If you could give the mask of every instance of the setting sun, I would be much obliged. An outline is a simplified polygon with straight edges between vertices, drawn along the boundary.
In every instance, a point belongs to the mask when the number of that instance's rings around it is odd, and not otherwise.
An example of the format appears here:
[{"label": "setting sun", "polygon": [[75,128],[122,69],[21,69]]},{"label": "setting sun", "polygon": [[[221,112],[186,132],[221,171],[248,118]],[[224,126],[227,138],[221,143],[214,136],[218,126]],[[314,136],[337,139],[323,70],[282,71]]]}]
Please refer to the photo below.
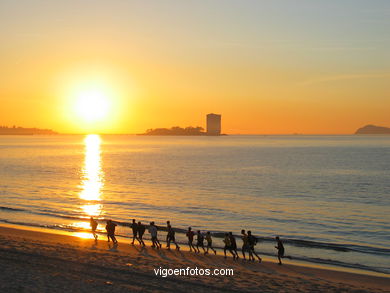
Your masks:
[{"label": "setting sun", "polygon": [[79,117],[87,122],[93,122],[103,120],[108,114],[110,109],[110,103],[108,95],[102,91],[93,89],[94,90],[89,90],[83,91],[77,94],[77,98],[75,108],[76,113]]},{"label": "setting sun", "polygon": [[390,292],[390,171],[390,0],[285,0],[229,1],[55,0],[0,0],[0,261],[2,269],[0,292],[172,292],[178,285],[179,291],[284,292]]},{"label": "setting sun", "polygon": [[127,75],[118,73],[113,69],[107,66],[93,66],[82,65],[71,67],[63,72],[57,81],[55,86],[58,98],[58,105],[61,110],[62,118],[73,133],[106,133],[119,132],[132,115],[129,101],[133,100],[134,95],[132,83],[123,81],[122,77]]}]

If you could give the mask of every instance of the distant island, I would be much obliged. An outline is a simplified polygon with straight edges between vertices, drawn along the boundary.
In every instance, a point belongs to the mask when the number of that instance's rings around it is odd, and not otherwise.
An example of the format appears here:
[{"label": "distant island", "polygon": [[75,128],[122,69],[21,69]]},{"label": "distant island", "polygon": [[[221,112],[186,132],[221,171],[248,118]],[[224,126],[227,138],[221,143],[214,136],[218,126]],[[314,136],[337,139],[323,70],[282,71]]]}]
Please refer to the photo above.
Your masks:
[{"label": "distant island", "polygon": [[175,127],[167,128],[162,128],[150,129],[146,130],[146,132],[142,134],[137,134],[140,135],[163,135],[184,136],[196,136],[207,135],[207,134],[202,127],[193,127],[191,126],[184,128],[176,126]]},{"label": "distant island", "polygon": [[206,115],[207,131],[204,131],[204,128],[199,126],[195,127],[189,126],[184,128],[177,126],[169,128],[164,128],[148,129],[145,133],[136,135],[148,135],[153,136],[151,135],[162,136],[216,136],[227,135],[225,134],[221,134],[221,116],[222,115],[218,114],[211,113]]},{"label": "distant island", "polygon": [[356,134],[390,134],[390,128],[386,127],[371,125],[367,125],[363,127],[358,129],[355,133]]},{"label": "distant island", "polygon": [[12,126],[14,127],[0,126],[0,135],[50,135],[56,134],[58,133],[54,131],[49,129],[27,128],[21,127]]}]

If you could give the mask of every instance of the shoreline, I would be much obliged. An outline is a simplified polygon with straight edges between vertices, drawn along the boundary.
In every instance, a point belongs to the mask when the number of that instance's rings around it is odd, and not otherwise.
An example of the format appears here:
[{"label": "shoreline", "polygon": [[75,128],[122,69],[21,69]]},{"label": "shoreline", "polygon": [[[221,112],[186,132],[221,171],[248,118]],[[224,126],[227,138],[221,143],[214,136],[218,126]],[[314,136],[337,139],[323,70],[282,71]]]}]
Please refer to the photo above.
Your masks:
[{"label": "shoreline", "polygon": [[[139,245],[130,246],[128,240],[119,239],[119,244],[117,248],[110,246],[102,236],[96,244],[94,240],[85,237],[91,236],[88,232],[72,236],[67,233],[52,233],[48,231],[27,230],[0,224],[0,250],[2,262],[6,262],[6,270],[1,279],[0,289],[9,289],[13,286],[23,286],[27,289],[37,285],[33,280],[20,284],[20,280],[31,268],[24,266],[25,263],[32,264],[38,271],[44,270],[47,265],[54,265],[54,269],[47,272],[48,275],[32,272],[39,281],[41,289],[36,291],[45,291],[49,287],[60,290],[64,281],[71,282],[74,287],[72,291],[81,292],[88,290],[98,290],[103,293],[106,287],[111,292],[121,292],[127,288],[130,291],[147,291],[164,292],[171,291],[178,283],[181,291],[197,292],[202,291],[214,292],[223,291],[244,291],[253,292],[263,288],[267,292],[293,291],[300,290],[304,292],[319,291],[336,291],[340,289],[348,291],[361,290],[358,292],[382,292],[390,290],[390,277],[376,276],[351,272],[346,272],[320,267],[312,267],[286,262],[281,267],[267,258],[261,264],[249,262],[235,261],[230,257],[224,260],[219,251],[217,256],[190,253],[185,248],[179,251],[162,249],[157,251],[149,247],[150,243],[148,240],[146,249],[142,249]],[[164,268],[184,268],[189,266],[203,268],[212,267],[222,267],[234,269],[234,276],[217,277],[213,276],[171,276],[164,278],[155,275],[153,269]],[[62,269],[53,264],[63,263],[67,270],[72,271],[81,266],[87,267],[100,272],[95,276],[87,275],[88,282],[73,282],[74,275],[66,275]],[[128,278],[130,274],[146,286],[139,287],[138,282],[129,281],[130,285],[120,280]],[[83,280],[82,276],[88,273],[81,269],[78,276]],[[65,279],[52,281],[54,275]],[[19,263],[21,258],[26,260],[20,267]],[[3,290],[8,293],[13,290]],[[109,281],[102,282],[102,278]]]},{"label": "shoreline", "polygon": [[[322,262],[313,262],[302,259],[298,257],[293,257],[293,260],[285,259],[284,258],[283,263],[306,267],[325,269],[334,271],[354,273],[358,274],[382,277],[390,277],[388,273],[373,269],[367,269],[346,265],[346,266]],[[43,232],[51,234],[57,234],[84,238],[93,239],[88,229],[80,229],[80,231],[72,231],[36,226],[27,226],[20,224],[1,222],[0,227],[6,227],[21,230]],[[260,255],[262,259],[273,263],[277,263],[277,255],[267,252],[257,251]],[[126,236],[121,233],[116,233],[116,238],[121,239],[121,243],[131,241],[131,231],[129,227],[128,235]],[[160,226],[159,238],[161,243],[165,243],[165,227]],[[183,251],[189,251],[189,249],[186,241],[177,240]],[[221,256],[223,253],[223,246],[213,246]],[[144,241],[151,244],[149,234],[146,230]],[[102,230],[96,233],[105,239],[106,235]],[[239,254],[241,257],[241,249],[239,246],[238,249]],[[181,233],[187,233],[180,231],[175,231]],[[285,245],[289,243],[286,240]],[[160,235],[162,231],[163,235]]]}]

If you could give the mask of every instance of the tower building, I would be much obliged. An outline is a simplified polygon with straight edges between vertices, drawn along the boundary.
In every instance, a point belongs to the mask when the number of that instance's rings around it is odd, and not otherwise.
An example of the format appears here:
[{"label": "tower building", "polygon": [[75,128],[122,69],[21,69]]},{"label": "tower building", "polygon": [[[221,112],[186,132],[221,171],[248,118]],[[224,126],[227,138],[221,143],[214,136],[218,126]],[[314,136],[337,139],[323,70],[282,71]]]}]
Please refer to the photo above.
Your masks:
[{"label": "tower building", "polygon": [[217,114],[209,113],[211,114],[207,114],[207,135],[220,135],[221,133],[221,115]]}]

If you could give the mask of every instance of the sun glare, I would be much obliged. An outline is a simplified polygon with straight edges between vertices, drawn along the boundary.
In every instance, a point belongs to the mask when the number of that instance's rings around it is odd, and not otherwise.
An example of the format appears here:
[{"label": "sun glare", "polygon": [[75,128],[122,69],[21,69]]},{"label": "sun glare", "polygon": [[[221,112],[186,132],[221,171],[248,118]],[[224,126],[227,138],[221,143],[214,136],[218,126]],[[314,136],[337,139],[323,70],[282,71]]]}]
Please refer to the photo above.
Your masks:
[{"label": "sun glare", "polygon": [[65,70],[58,76],[58,80],[55,86],[56,95],[58,98],[58,109],[59,113],[64,119],[64,128],[67,128],[66,132],[87,134],[88,133],[115,133],[122,132],[125,124],[124,121],[130,117],[131,107],[129,107],[129,103],[135,95],[133,81],[129,79],[127,71],[123,72],[117,68],[110,65],[99,65],[87,63],[83,64],[74,65]]},{"label": "sun glare", "polygon": [[108,115],[110,106],[109,98],[107,94],[102,91],[98,90],[87,90],[81,92],[77,95],[76,104],[76,111],[79,117],[83,119],[87,122],[94,122],[103,120]]},{"label": "sun glare", "polygon": [[99,135],[87,135],[84,141],[85,143],[85,160],[84,167],[82,170],[82,190],[80,194],[80,198],[87,200],[100,200],[101,192],[103,185],[103,172],[101,168],[101,163],[100,150],[101,140]]},{"label": "sun glare", "polygon": [[72,234],[76,237],[84,239],[93,239],[93,235],[91,233],[81,232],[75,232]]},{"label": "sun glare", "polygon": [[88,216],[97,216],[101,215],[102,211],[103,205],[96,201],[101,201],[101,195],[104,182],[104,174],[101,165],[101,152],[100,150],[101,140],[100,136],[96,135],[87,135],[84,141],[85,145],[85,159],[84,166],[82,170],[82,178],[81,185],[82,189],[80,192],[79,197],[86,201],[81,207],[84,213]]}]

